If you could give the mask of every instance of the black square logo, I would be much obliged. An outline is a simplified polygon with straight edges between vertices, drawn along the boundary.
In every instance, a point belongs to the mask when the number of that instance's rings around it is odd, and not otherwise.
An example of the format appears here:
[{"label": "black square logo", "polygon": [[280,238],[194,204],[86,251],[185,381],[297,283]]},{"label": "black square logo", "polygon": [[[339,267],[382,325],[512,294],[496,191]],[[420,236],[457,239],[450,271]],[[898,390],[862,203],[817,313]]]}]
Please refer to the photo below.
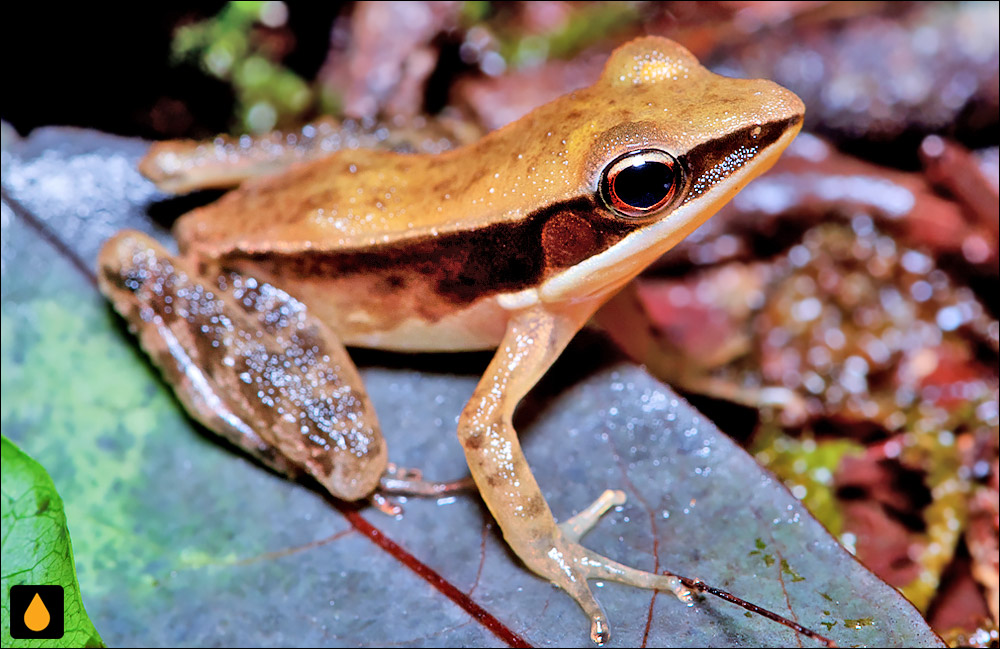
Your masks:
[{"label": "black square logo", "polygon": [[10,587],[10,637],[17,639],[58,639],[64,636],[64,590],[62,586],[54,585],[19,585]]}]

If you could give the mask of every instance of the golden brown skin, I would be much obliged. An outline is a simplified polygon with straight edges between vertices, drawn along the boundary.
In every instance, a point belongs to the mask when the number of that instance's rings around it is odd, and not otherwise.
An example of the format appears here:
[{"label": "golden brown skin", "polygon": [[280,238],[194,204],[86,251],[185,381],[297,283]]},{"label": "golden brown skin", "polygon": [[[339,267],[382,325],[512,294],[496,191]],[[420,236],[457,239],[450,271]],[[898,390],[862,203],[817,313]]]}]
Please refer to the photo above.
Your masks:
[{"label": "golden brown skin", "polygon": [[244,135],[239,137],[219,136],[210,141],[175,140],[154,143],[139,165],[140,172],[167,192],[184,193],[198,189],[219,188],[230,189],[251,178],[282,172],[292,164],[326,157],[342,150],[365,148],[402,152],[439,153],[476,140],[483,134],[479,127],[446,115],[429,119],[421,117],[403,120],[393,120],[392,124],[352,120],[339,121],[329,117],[324,117],[297,130],[273,132],[257,136]]},{"label": "golden brown skin", "polygon": [[[665,39],[647,36],[615,51],[596,85],[565,96],[466,147],[435,155],[349,150],[291,168],[283,175],[252,180],[213,204],[184,215],[175,228],[183,259],[173,259],[142,234],[123,232],[106,245],[100,256],[100,283],[197,419],[284,470],[310,472],[338,497],[355,500],[374,490],[385,467],[385,451],[373,412],[341,343],[399,350],[426,351],[499,348],[461,417],[457,429],[473,478],[511,547],[530,569],[566,590],[588,614],[595,643],[608,640],[608,624],[586,581],[597,578],[672,591],[687,602],[691,596],[675,577],[640,572],[587,550],[577,541],[622,494],[609,491],[578,517],[557,525],[528,467],[511,422],[513,410],[597,308],[643,268],[704,221],[754,177],[767,169],[800,129],[804,108],[796,96],[771,82],[727,79],[708,72],[683,48]],[[599,189],[606,168],[625,153],[651,149],[673,156],[682,170],[675,199],[638,219],[610,209]],[[246,296],[248,285],[269,299]]]}]

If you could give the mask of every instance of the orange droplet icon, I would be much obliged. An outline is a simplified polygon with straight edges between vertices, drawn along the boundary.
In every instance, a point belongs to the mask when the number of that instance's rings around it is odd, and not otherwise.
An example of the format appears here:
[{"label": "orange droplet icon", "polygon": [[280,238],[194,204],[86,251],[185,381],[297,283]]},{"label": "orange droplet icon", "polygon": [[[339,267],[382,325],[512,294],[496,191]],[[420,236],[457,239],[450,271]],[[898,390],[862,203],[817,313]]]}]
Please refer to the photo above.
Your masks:
[{"label": "orange droplet icon", "polygon": [[26,610],[24,616],[24,623],[32,632],[39,632],[45,629],[50,623],[50,614],[37,592],[33,598]]}]

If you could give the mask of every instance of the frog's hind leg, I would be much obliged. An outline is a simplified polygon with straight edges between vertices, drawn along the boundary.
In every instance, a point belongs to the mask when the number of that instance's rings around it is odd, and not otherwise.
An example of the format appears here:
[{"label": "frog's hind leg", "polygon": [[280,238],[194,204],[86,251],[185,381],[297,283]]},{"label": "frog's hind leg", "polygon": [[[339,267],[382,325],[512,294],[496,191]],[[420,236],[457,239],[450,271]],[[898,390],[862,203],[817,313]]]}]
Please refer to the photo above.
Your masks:
[{"label": "frog's hind leg", "polygon": [[215,273],[202,277],[182,260],[173,258],[156,242],[139,232],[122,232],[105,245],[99,257],[99,285],[138,336],[143,347],[162,372],[190,414],[198,421],[283,474],[312,476],[335,496],[347,500],[360,499],[375,491],[387,462],[386,447],[373,409],[354,366],[336,336],[298,301],[273,286],[233,273]]},{"label": "frog's hind leg", "polygon": [[692,596],[676,576],[643,572],[615,562],[582,546],[578,540],[608,508],[621,501],[624,494],[608,492],[580,514],[558,526],[525,459],[512,423],[515,406],[548,368],[569,340],[592,313],[586,304],[568,305],[557,314],[540,307],[513,314],[499,349],[460,418],[459,435],[472,474],[483,498],[502,530],[506,541],[523,562],[534,572],[565,590],[582,608],[590,620],[592,640],[601,645],[609,639],[609,624],[587,582],[591,579],[613,580],[639,587],[671,592],[688,604]]}]

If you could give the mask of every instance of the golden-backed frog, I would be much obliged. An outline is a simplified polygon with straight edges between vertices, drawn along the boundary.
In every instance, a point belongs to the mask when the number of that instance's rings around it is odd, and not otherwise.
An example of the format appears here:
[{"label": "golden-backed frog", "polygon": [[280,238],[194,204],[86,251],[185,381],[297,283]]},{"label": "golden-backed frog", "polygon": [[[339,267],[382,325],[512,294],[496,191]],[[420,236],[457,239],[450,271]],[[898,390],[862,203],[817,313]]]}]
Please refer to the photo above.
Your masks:
[{"label": "golden-backed frog", "polygon": [[557,524],[526,461],[511,422],[515,407],[594,312],[637,273],[692,231],[777,158],[800,129],[805,108],[794,94],[768,81],[727,79],[709,72],[684,48],[663,38],[644,37],[616,49],[597,83],[554,101],[467,146],[435,154],[352,149],[291,166],[284,174],[251,179],[213,204],[184,215],[173,228],[181,253],[175,258],[144,234],[123,231],[106,244],[99,258],[99,282],[194,418],[283,472],[311,475],[335,496],[350,501],[371,496],[387,469],[387,453],[373,409],[344,345],[407,351],[498,350],[459,419],[458,434],[474,482],[512,549],[532,571],[564,589],[585,610],[595,643],[607,641],[610,627],[587,582],[596,578],[671,592],[688,601],[691,595],[677,577],[639,571],[586,549],[578,540],[622,494],[609,491],[571,520]]}]

